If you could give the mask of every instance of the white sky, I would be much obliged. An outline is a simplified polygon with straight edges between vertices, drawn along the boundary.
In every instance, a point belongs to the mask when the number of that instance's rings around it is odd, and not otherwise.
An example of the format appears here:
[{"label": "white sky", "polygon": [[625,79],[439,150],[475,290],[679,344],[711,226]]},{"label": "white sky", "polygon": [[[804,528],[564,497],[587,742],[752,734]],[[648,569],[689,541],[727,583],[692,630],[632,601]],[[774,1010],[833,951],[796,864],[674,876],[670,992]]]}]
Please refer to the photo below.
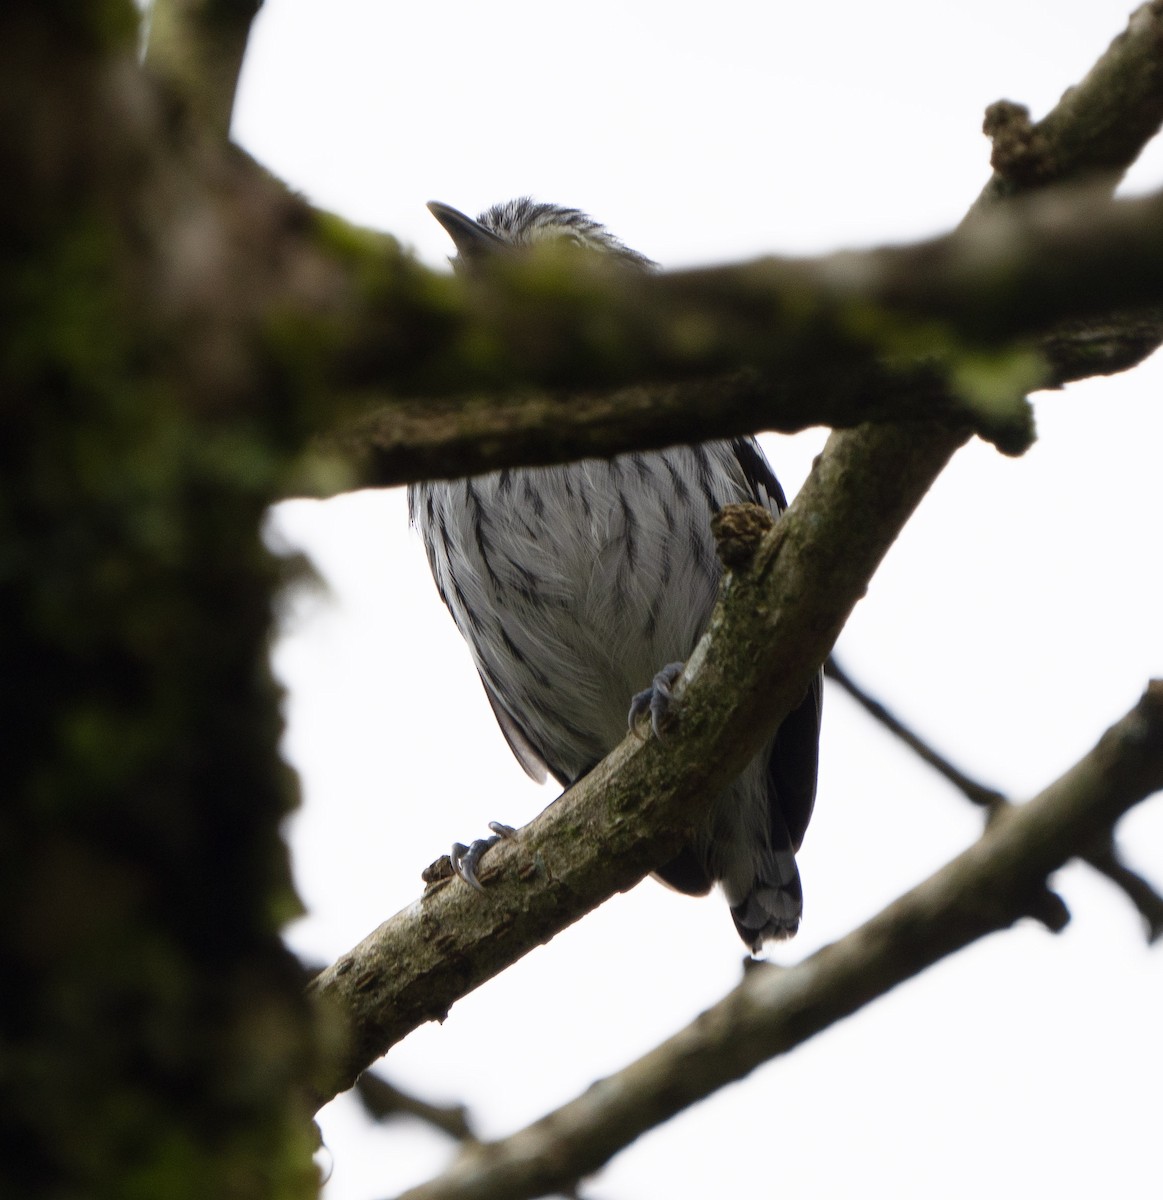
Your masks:
[{"label": "white sky", "polygon": [[[715,6],[646,2],[384,5],[365,0],[266,0],[242,83],[235,136],[311,201],[398,236],[436,267],[451,249],[423,202],[435,197],[471,212],[521,193],[582,207],[664,266],[913,239],[952,226],[987,177],[988,146],[979,131],[983,107],[1004,95],[1043,114],[1125,25],[1130,0],[774,3],[726,0]],[[1094,873],[1074,866],[1057,880],[1076,917],[1059,939],[1027,924],[965,952],[627,1150],[583,1191],[588,1197],[918,1197],[1158,1195],[1163,955],[1145,950],[1136,913]],[[1040,442],[1018,462],[975,443],[954,461],[888,558],[838,646],[848,667],[972,773],[1020,798],[1035,793],[1084,752],[1163,667],[1159,460],[1163,436],[1163,365],[1153,362],[1131,375],[1037,398]],[[453,624],[439,603],[399,491],[279,506],[272,535],[309,552],[330,589],[329,596],[295,595],[274,663],[289,689],[287,753],[303,774],[305,805],[290,827],[300,889],[311,914],[290,936],[304,954],[332,960],[420,892],[419,871],[453,842],[481,835],[489,818],[523,824],[554,796],[530,783],[508,754]],[[738,980],[742,951],[721,898],[690,900],[648,882],[603,908],[403,1042],[385,1064],[394,1081],[435,1098],[468,1102],[484,1136],[499,1136],[540,1115],[686,1023]],[[807,908],[801,936],[771,957],[790,963],[837,937],[938,866],[977,835],[978,814],[832,690],[827,693],[818,810],[801,857]],[[324,1111],[324,1135],[336,1163],[326,1200],[389,1196],[442,1167],[452,1145],[411,1122],[377,1131],[343,1098]],[[1163,883],[1163,804],[1155,800],[1119,831],[1130,861]],[[789,493],[799,488],[823,433],[765,442]],[[1163,184],[1163,155],[1150,152],[1130,181],[1138,189]]]}]

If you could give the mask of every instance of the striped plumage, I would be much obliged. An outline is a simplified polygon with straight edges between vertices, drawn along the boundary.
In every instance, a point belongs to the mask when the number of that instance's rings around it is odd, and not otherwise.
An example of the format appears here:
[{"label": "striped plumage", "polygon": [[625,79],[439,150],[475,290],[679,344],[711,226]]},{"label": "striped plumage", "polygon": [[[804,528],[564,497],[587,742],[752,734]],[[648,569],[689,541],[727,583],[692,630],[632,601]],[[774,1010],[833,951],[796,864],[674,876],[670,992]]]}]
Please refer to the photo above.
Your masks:
[{"label": "striped plumage", "polygon": [[[778,516],[787,502],[755,439],[739,438],[550,467],[506,470],[467,479],[414,485],[409,491],[410,514],[424,542],[437,587],[469,646],[502,731],[529,774],[570,784],[586,773],[625,736],[629,701],[664,665],[687,658],[705,627],[715,601],[719,572],[709,519],[724,504],[753,500]],[[721,881],[740,935],[750,947],[795,934],[803,901],[794,857],[809,821],[815,792],[820,690],[817,678],[804,701],[735,784],[709,806],[707,821],[680,856],[656,874],[684,893],[702,894]],[[519,200],[487,210],[476,222],[442,205],[429,206],[457,243],[461,265],[501,244],[524,246],[545,237],[569,236],[642,269],[651,265],[577,210]]]}]

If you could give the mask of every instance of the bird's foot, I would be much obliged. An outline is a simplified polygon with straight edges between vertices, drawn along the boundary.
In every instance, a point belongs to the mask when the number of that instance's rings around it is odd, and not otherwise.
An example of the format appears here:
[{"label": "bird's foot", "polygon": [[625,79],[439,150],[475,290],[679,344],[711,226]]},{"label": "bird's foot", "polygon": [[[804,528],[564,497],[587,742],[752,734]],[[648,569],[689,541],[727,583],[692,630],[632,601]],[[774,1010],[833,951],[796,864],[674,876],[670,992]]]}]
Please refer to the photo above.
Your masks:
[{"label": "bird's foot", "polygon": [[651,727],[655,736],[662,740],[665,723],[670,715],[673,698],[672,687],[686,665],[680,661],[666,665],[655,675],[651,687],[633,696],[628,715],[628,724],[630,731],[645,739],[638,729],[639,720],[649,712]]},{"label": "bird's foot", "polygon": [[491,820],[489,826],[494,836],[483,839],[478,839],[468,846],[458,842],[453,844],[449,857],[453,872],[476,891],[485,891],[477,875],[477,869],[482,858],[486,851],[501,840],[513,840],[516,836],[516,830],[511,826]]}]

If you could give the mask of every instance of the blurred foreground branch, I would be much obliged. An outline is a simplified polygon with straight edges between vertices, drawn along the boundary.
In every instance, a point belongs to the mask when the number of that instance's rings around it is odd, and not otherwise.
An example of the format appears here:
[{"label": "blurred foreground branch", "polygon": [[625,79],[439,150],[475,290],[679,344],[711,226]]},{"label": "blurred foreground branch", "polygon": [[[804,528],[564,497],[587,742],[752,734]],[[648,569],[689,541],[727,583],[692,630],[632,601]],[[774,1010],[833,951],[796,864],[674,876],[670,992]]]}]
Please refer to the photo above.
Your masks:
[{"label": "blurred foreground branch", "polygon": [[[501,262],[485,284],[456,286],[447,297],[449,333],[402,372],[398,347],[380,352],[358,335],[337,382],[359,413],[316,444],[316,453],[341,457],[359,486],[380,486],[514,465],[535,465],[767,429],[791,433],[817,424],[845,428],[872,421],[935,419],[970,428],[1008,453],[1021,453],[1034,437],[1026,393],[1128,368],[1154,350],[1163,333],[1163,195],[1114,202],[1107,183],[1091,189],[1056,191],[1009,203],[942,238],[912,245],[796,260],[769,257],[755,262],[644,277],[566,251]],[[461,344],[488,348],[480,357],[509,382],[501,386],[462,354]],[[361,382],[370,363],[379,384]]]},{"label": "blurred foreground branch", "polygon": [[978,842],[855,931],[793,967],[757,966],[731,993],[681,1031],[622,1070],[592,1085],[584,1094],[506,1139],[465,1148],[447,1173],[406,1193],[402,1200],[516,1200],[547,1195],[593,1173],[643,1133],[767,1061],[790,1050],[961,947],[1017,921],[1046,876],[1108,832],[1130,808],[1163,787],[1163,680],[1153,681],[1136,707],[1105,733],[1096,746],[1067,773],[1026,804],[1008,810],[988,827]]},{"label": "blurred foreground branch", "polygon": [[[318,490],[387,485],[435,474],[466,474],[508,465],[530,465],[764,429],[790,432],[818,423],[838,427],[893,416],[966,414],[965,395],[946,395],[932,364],[871,362],[859,346],[865,336],[883,353],[903,330],[869,309],[881,301],[904,302],[912,311],[954,319],[948,304],[1001,323],[1015,316],[1007,297],[964,288],[972,277],[999,286],[1007,268],[994,272],[1010,251],[1038,259],[1036,291],[1052,302],[1079,294],[1062,282],[1060,247],[1037,254],[1019,216],[998,216],[998,201],[1067,181],[1102,181],[1090,198],[1111,190],[1163,122],[1163,2],[1144,3],[1086,76],[1036,125],[1017,104],[994,105],[986,119],[996,170],[967,216],[965,241],[941,239],[916,247],[788,265],[802,274],[781,307],[770,295],[758,323],[755,292],[765,270],[779,276],[777,260],[720,270],[715,295],[674,323],[670,334],[640,322],[654,308],[637,300],[591,326],[595,309],[540,313],[529,326],[509,302],[485,295],[454,319],[464,322],[462,340],[490,347],[490,361],[506,363],[528,388],[497,397],[481,390],[485,380],[445,380],[440,401],[412,397],[404,380],[378,405],[366,385],[360,420],[327,440],[343,468],[310,484]],[[1024,334],[1033,353],[1023,361],[977,362],[978,398],[989,382],[1002,412],[975,411],[978,429],[1014,450],[1030,437],[1016,403],[1024,391],[1129,368],[1159,346],[1163,320],[1154,307],[1131,313],[1125,293],[1080,313],[1042,313],[1006,335]],[[497,325],[518,332],[523,350],[549,345],[567,361],[568,399],[553,393],[553,371],[530,378],[531,357],[509,363]],[[711,380],[673,380],[677,359],[648,361],[659,353],[703,361]],[[624,334],[631,347],[619,380],[576,373],[609,370],[610,353]],[[626,369],[655,386],[586,393],[585,383],[626,384]],[[674,283],[678,300],[701,284],[695,271]],[[808,285],[813,273],[836,289],[831,301]],[[1133,276],[1158,275],[1136,251]],[[1054,203],[1043,211],[1056,223],[1064,210]],[[760,368],[757,374],[737,374],[742,362]],[[789,346],[788,312],[799,322]],[[757,336],[742,346],[743,330],[756,327]],[[1151,282],[1150,306],[1162,299]]]},{"label": "blurred foreground branch", "polygon": [[252,23],[263,0],[154,0],[149,7],[146,65],[167,83],[182,102],[188,106],[193,123],[204,133],[225,142],[229,130],[235,95]]}]

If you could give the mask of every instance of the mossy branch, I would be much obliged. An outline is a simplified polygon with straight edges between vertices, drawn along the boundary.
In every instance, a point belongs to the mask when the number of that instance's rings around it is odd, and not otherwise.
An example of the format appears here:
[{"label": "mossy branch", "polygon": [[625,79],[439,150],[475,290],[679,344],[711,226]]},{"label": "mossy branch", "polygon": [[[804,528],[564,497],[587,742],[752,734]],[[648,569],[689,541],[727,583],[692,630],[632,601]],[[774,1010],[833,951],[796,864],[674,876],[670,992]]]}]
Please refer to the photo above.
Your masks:
[{"label": "mossy branch", "polygon": [[[417,397],[433,389],[398,381],[377,407],[370,380],[359,403],[362,419],[336,455],[341,467],[309,485],[321,488],[402,482],[426,475],[462,473],[766,429],[789,432],[819,423],[840,427],[893,416],[958,414],[964,418],[964,392],[941,393],[948,376],[870,336],[873,328],[902,335],[895,348],[907,346],[908,324],[897,326],[876,308],[881,302],[903,302],[914,314],[942,292],[948,320],[945,366],[960,366],[961,383],[995,384],[1000,411],[977,404],[973,418],[982,434],[1018,450],[1030,436],[1017,405],[1023,390],[1126,369],[1147,356],[1161,341],[1159,262],[1149,265],[1125,246],[1150,308],[1132,314],[1129,293],[1083,301],[1089,312],[1052,312],[1055,297],[1037,284],[1050,308],[1017,316],[1012,301],[1018,280],[977,260],[973,248],[999,259],[1028,233],[1019,214],[998,217],[996,201],[1064,182],[1090,181],[1093,204],[1121,178],[1163,121],[1163,2],[1154,0],[1141,6],[1081,83],[1067,91],[1049,115],[1034,125],[1017,104],[993,106],[985,130],[993,138],[995,172],[964,223],[979,231],[960,245],[969,249],[962,266],[968,275],[993,279],[995,291],[969,289],[942,268],[945,258],[958,259],[957,241],[936,241],[895,253],[814,264],[837,285],[862,286],[883,276],[884,294],[856,289],[847,295],[866,320],[811,323],[797,304],[769,307],[757,330],[757,345],[732,351],[728,373],[749,362],[767,366],[757,375],[706,380],[676,380],[670,373],[693,365],[640,361],[655,344],[628,310],[603,321],[586,347],[586,321],[556,320],[550,338],[527,328],[522,351],[551,343],[572,367],[608,369],[607,352],[622,329],[634,338],[631,353],[618,362],[622,383],[671,378],[666,389],[610,391],[611,379],[567,373],[568,398],[536,386],[554,383],[554,376],[524,376],[529,391],[498,396],[485,389],[488,379],[444,379],[439,400]],[[1015,360],[988,355],[974,363],[961,339],[973,332],[979,337],[1023,338],[1030,378],[1004,377]],[[494,347],[491,318],[506,305],[485,297],[477,314],[466,320],[464,342]],[[678,325],[712,359],[714,317],[696,311]],[[1028,276],[1058,270],[1057,247],[1045,246],[1046,257],[1018,246]],[[1105,258],[1082,273],[1111,282],[1119,277]],[[837,317],[809,287],[806,313]],[[969,315],[970,328],[958,328],[953,311]],[[1052,226],[1062,209],[1040,209]],[[1081,226],[1078,239],[1085,255],[1088,232]],[[1074,290],[1060,278],[1059,299]],[[583,392],[586,379],[595,384],[595,395]],[[982,217],[999,224],[979,228]]]},{"label": "mossy branch", "polygon": [[[769,258],[747,264],[641,278],[576,258],[567,291],[555,292],[553,263],[506,262],[486,285],[449,279],[444,335],[403,365],[399,352],[351,351],[360,373],[337,381],[337,388],[363,389],[357,406],[370,410],[329,437],[324,447],[346,454],[359,485],[385,485],[519,464],[539,464],[767,429],[791,432],[820,424],[843,428],[873,421],[940,419],[967,426],[1011,453],[1023,451],[1033,436],[1025,393],[1127,368],[1156,348],[1163,332],[1163,195],[1116,203],[1101,190],[1048,193],[1007,205],[940,239],[908,246],[798,261]],[[371,378],[391,379],[400,396],[372,400]],[[512,381],[500,390],[491,373]],[[612,386],[637,379],[650,385]]]},{"label": "mossy branch", "polygon": [[171,89],[188,110],[187,115],[199,132],[224,143],[228,137],[235,96],[252,22],[261,7],[263,0],[153,0],[148,15],[147,67]]}]

